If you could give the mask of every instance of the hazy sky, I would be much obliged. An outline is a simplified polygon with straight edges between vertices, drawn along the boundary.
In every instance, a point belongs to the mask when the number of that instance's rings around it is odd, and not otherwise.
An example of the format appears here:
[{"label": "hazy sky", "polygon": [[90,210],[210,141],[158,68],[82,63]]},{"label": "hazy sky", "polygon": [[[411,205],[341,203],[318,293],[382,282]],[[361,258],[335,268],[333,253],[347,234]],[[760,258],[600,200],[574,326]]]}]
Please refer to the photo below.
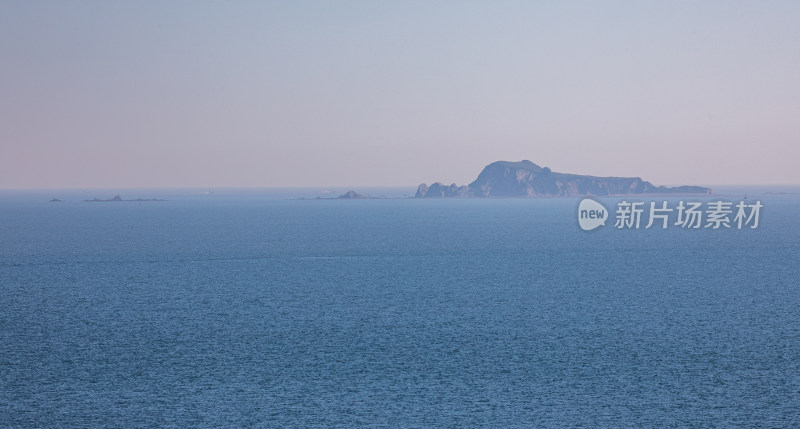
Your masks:
[{"label": "hazy sky", "polygon": [[414,185],[435,180],[468,184],[489,161],[527,159],[556,171],[600,175],[640,176],[657,184],[800,184],[800,2],[670,1],[581,2],[303,1],[4,1],[0,2],[0,188]]}]

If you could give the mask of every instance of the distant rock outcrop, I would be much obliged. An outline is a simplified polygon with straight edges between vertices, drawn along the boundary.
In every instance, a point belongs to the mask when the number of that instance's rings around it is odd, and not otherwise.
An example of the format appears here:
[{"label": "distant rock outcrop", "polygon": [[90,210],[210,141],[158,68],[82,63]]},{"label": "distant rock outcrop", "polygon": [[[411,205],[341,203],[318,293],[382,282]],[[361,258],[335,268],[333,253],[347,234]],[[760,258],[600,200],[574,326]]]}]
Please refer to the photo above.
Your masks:
[{"label": "distant rock outcrop", "polygon": [[59,203],[64,201],[57,198],[53,198],[48,202],[55,203]]},{"label": "distant rock outcrop", "polygon": [[134,199],[126,200],[122,199],[120,195],[117,195],[110,199],[100,199],[96,198],[89,200],[83,200],[83,202],[145,202],[166,201],[162,199]]},{"label": "distant rock outcrop", "polygon": [[419,186],[415,198],[467,197],[526,197],[549,196],[576,196],[591,195],[595,196],[637,194],[662,194],[667,193],[690,194],[710,194],[712,189],[696,186],[686,186],[672,187],[656,186],[639,178],[589,176],[552,172],[548,167],[541,167],[527,160],[519,162],[498,161],[486,166],[475,181],[466,186],[458,186],[454,184],[447,186],[437,182],[429,186],[423,183]]},{"label": "distant rock outcrop", "polygon": [[352,190],[351,190],[337,197],[339,199],[366,199],[370,197],[360,194],[359,194]]}]

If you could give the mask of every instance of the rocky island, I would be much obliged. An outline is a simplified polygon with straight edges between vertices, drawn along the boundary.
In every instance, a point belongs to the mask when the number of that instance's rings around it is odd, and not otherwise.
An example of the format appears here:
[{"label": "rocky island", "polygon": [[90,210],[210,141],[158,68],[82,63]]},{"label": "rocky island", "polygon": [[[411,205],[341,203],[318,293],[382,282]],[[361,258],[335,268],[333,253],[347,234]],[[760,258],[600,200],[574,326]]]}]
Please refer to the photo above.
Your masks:
[{"label": "rocky island", "polygon": [[520,162],[498,161],[490,164],[484,168],[475,181],[467,185],[458,186],[454,183],[448,186],[438,182],[429,186],[424,183],[418,186],[415,198],[466,197],[527,197],[570,196],[599,196],[637,194],[711,194],[711,188],[696,186],[663,187],[655,185],[638,177],[600,177],[554,172],[546,167],[541,167],[527,159]]},{"label": "rocky island", "polygon": [[370,197],[355,192],[355,191],[351,190],[337,197],[337,199],[369,199]]}]

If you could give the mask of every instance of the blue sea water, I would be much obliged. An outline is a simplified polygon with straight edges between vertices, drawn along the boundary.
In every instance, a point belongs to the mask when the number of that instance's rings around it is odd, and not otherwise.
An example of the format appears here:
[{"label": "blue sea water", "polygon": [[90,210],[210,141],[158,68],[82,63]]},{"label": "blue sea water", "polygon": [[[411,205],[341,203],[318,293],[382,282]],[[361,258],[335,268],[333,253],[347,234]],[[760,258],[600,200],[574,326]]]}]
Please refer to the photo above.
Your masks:
[{"label": "blue sea water", "polygon": [[141,203],[80,203],[80,199],[106,195],[68,194],[64,203],[47,203],[51,195],[8,191],[0,196],[0,427],[265,427],[362,426],[378,427],[553,426],[617,427],[688,426],[800,427],[800,196],[796,194],[751,194],[764,204],[758,229],[709,230],[656,229],[580,231],[576,218],[577,199],[332,200],[286,199],[307,194],[298,191],[218,193],[144,191],[123,197],[164,197],[168,201]]}]

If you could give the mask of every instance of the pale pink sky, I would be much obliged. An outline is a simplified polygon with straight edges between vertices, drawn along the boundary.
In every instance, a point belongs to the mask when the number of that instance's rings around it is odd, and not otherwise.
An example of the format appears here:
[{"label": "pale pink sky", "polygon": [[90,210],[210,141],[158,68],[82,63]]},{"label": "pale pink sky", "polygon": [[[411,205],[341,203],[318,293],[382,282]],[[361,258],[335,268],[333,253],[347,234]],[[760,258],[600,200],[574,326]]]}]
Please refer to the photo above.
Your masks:
[{"label": "pale pink sky", "polygon": [[527,159],[556,171],[600,175],[639,176],[658,184],[800,184],[800,2],[666,2],[260,2],[171,2],[5,1],[0,4],[0,188],[162,187],[412,185],[435,180],[468,184],[489,161]]}]

